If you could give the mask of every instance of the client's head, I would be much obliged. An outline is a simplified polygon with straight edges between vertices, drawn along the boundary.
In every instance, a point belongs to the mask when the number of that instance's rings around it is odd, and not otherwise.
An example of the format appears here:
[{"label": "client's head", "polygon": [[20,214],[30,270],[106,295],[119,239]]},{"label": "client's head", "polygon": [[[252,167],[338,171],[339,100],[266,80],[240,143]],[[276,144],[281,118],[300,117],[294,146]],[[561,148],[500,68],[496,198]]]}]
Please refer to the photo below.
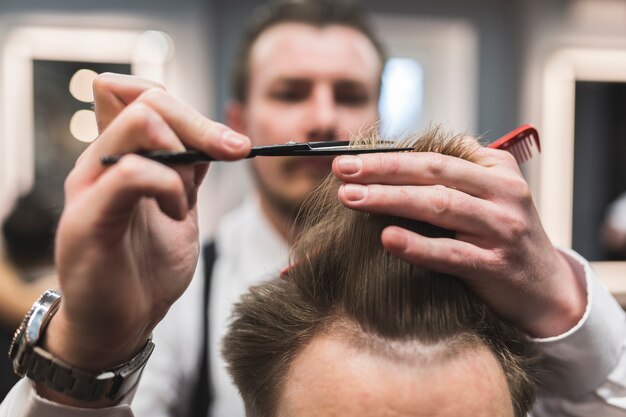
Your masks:
[{"label": "client's head", "polygon": [[[338,182],[330,177],[309,199],[305,207],[309,224],[295,245],[293,266],[283,276],[251,289],[236,307],[230,330],[224,340],[223,352],[234,380],[242,395],[249,417],[370,416],[472,416],[524,417],[531,408],[535,391],[530,369],[536,360],[532,347],[522,334],[492,313],[459,279],[409,264],[388,254],[380,243],[381,230],[390,225],[398,225],[431,237],[451,237],[449,231],[426,224],[393,217],[356,212],[342,206],[336,196]],[[432,132],[414,141],[416,151],[438,152],[473,161],[479,145],[473,140]]]}]

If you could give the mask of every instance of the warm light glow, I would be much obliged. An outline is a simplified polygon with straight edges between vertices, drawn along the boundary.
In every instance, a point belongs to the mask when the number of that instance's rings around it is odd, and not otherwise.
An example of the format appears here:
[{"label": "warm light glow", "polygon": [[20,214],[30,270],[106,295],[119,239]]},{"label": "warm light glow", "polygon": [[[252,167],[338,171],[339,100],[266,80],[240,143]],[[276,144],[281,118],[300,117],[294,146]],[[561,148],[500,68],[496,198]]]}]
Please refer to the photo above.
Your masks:
[{"label": "warm light glow", "polygon": [[166,62],[172,57],[174,49],[173,42],[169,36],[163,32],[159,31],[151,30],[143,33],[138,40],[136,47],[136,58],[149,63],[156,63],[160,64]]},{"label": "warm light glow", "polygon": [[70,132],[77,140],[89,143],[96,139],[98,135],[98,131],[95,112],[88,110],[78,110],[72,117],[70,123]]},{"label": "warm light glow", "polygon": [[93,90],[92,88],[93,82],[98,75],[95,71],[87,69],[80,69],[72,77],[69,84],[69,89],[73,97],[80,101],[90,103],[94,101]]},{"label": "warm light glow", "polygon": [[[160,31],[156,37],[143,31],[128,30],[84,29],[53,27],[27,27],[18,27],[3,35],[0,57],[0,194],[0,221],[9,213],[16,198],[28,192],[33,187],[35,172],[33,81],[32,61],[36,59],[58,61],[131,64],[132,75],[164,83],[166,79],[165,63],[172,57],[174,50],[172,40]],[[86,140],[93,140],[97,135],[93,115],[88,115],[92,121],[89,134],[79,135]],[[80,125],[79,121],[86,116],[76,116],[73,124]],[[145,46],[157,52],[143,52]],[[149,60],[141,59],[145,55]]]}]

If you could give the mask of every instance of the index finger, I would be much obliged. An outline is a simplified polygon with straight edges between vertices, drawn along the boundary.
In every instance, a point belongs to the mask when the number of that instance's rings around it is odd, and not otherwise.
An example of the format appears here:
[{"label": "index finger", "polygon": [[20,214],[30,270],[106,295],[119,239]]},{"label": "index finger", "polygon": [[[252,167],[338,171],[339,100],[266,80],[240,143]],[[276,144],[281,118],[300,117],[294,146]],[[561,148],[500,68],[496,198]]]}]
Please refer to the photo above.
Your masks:
[{"label": "index finger", "polygon": [[99,76],[94,83],[94,90],[97,96],[96,110],[99,127],[101,133],[122,111],[132,103],[142,103],[154,109],[170,126],[179,137],[185,146],[203,151],[218,159],[232,160],[241,158],[248,154],[250,144],[248,138],[236,132],[224,125],[206,118],[192,107],[168,94],[161,84],[128,75],[106,73]]},{"label": "index finger", "polygon": [[157,82],[129,75],[110,73],[102,73],[93,81],[93,88],[95,104],[95,110],[99,131],[101,132],[106,129],[113,119],[118,116],[125,107],[132,102],[144,92],[153,88],[158,88],[165,91],[165,87],[161,84]]},{"label": "index finger", "polygon": [[402,153],[365,154],[356,156],[346,155],[335,158],[332,169],[335,176],[340,180],[347,183],[397,185],[441,185],[459,190],[474,196],[484,196],[492,194],[494,189],[500,186],[496,176],[489,172],[489,168],[477,164],[463,159],[431,152],[406,152]]}]

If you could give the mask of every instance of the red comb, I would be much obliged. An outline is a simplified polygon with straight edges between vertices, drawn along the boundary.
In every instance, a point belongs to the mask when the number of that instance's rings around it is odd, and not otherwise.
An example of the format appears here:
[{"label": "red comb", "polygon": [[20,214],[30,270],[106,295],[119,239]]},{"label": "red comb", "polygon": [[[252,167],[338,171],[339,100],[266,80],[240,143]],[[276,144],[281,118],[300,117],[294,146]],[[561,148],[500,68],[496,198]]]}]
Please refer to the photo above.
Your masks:
[{"label": "red comb", "polygon": [[520,165],[533,157],[536,147],[536,152],[541,152],[539,136],[537,130],[533,126],[526,124],[519,127],[506,135],[488,145],[489,148],[500,149],[508,151],[513,155]]}]

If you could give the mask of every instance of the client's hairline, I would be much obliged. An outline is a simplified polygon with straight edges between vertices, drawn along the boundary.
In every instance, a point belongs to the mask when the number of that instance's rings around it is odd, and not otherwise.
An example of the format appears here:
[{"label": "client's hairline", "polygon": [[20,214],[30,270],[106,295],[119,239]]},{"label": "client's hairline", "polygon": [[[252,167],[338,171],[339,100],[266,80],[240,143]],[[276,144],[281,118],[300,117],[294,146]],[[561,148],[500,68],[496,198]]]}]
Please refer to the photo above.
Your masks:
[{"label": "client's hairline", "polygon": [[304,344],[300,352],[313,342],[317,337],[332,336],[338,336],[339,340],[358,351],[367,353],[375,357],[380,357],[395,363],[428,365],[434,362],[439,363],[446,363],[462,352],[470,352],[484,348],[491,352],[488,345],[484,341],[468,332],[459,334],[444,341],[428,343],[409,337],[399,340],[391,340],[366,330],[353,320],[338,312],[330,316],[330,319],[317,329],[311,336],[308,342]]}]

